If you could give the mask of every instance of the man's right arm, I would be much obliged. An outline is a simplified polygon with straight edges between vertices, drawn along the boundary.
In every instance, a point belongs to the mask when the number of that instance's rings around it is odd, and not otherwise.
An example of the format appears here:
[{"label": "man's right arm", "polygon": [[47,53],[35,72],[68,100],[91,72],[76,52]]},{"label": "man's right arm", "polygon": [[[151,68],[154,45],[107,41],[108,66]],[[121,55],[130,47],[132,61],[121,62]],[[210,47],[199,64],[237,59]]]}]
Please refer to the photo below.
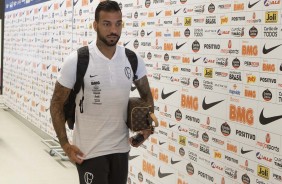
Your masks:
[{"label": "man's right arm", "polygon": [[53,126],[55,130],[57,136],[62,147],[67,143],[69,143],[68,140],[66,132],[65,123],[64,109],[64,105],[70,93],[71,89],[67,88],[63,86],[57,81],[55,85],[55,87],[51,101],[50,111],[52,119]]},{"label": "man's right arm", "polygon": [[57,81],[55,85],[55,87],[51,101],[50,109],[52,120],[53,126],[55,130],[57,136],[59,140],[61,146],[70,160],[79,164],[84,160],[80,159],[85,156],[84,155],[75,145],[71,145],[68,140],[66,132],[65,123],[64,109],[64,105],[70,93],[71,89],[67,88],[63,86]]}]

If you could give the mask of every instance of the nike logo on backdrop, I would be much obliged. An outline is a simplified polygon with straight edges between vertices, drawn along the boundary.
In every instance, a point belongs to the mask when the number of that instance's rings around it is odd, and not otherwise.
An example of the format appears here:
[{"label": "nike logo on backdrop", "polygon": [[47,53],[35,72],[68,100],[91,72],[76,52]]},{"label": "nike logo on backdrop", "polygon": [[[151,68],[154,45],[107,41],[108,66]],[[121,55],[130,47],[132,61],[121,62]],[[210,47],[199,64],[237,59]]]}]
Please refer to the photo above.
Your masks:
[{"label": "nike logo on backdrop", "polygon": [[182,46],[186,44],[186,41],[185,43],[178,45],[178,43],[176,44],[176,48],[177,50],[181,48]]},{"label": "nike logo on backdrop", "polygon": [[264,109],[263,108],[260,114],[259,120],[262,125],[266,125],[282,118],[282,115],[278,116],[274,116],[266,118],[263,113]]},{"label": "nike logo on backdrop", "polygon": [[156,16],[158,16],[162,11],[158,12],[156,12]]},{"label": "nike logo on backdrop", "polygon": [[163,173],[160,171],[160,167],[159,166],[158,174],[159,178],[163,178],[173,174],[174,173]]},{"label": "nike logo on backdrop", "polygon": [[282,71],[282,63],[280,66],[280,71]]},{"label": "nike logo on backdrop", "polygon": [[62,6],[65,1],[64,0],[61,4],[60,2],[60,8]]},{"label": "nike logo on backdrop", "polygon": [[164,90],[163,88],[161,96],[163,100],[167,98],[177,91],[178,90],[172,91],[174,92],[166,93],[165,95]]},{"label": "nike logo on backdrop", "polygon": [[222,102],[223,101],[225,100],[222,100],[210,103],[207,104],[205,101],[205,96],[202,103],[202,108],[205,110],[207,110],[216,105]]},{"label": "nike logo on backdrop", "polygon": [[254,150],[243,150],[243,148],[241,148],[241,154],[245,154],[250,152]]},{"label": "nike logo on backdrop", "polygon": [[75,3],[75,0],[73,0],[73,6],[77,6],[75,5],[77,4],[79,0],[77,0]]},{"label": "nike logo on backdrop", "polygon": [[193,56],[192,62],[194,63],[198,61],[201,57],[200,57],[196,59],[195,60]]},{"label": "nike logo on backdrop", "polygon": [[133,160],[133,159],[138,157],[140,155],[130,156],[129,154],[129,160]]},{"label": "nike logo on backdrop", "polygon": [[163,142],[159,141],[159,145],[162,145],[166,143],[167,142]]},{"label": "nike logo on backdrop", "polygon": [[263,50],[263,54],[267,54],[277,48],[282,45],[282,44],[279,44],[279,45],[266,49],[264,44]]},{"label": "nike logo on backdrop", "polygon": [[153,31],[149,32],[147,32],[147,36],[149,36]]},{"label": "nike logo on backdrop", "polygon": [[169,124],[169,128],[171,128],[175,126],[176,124],[173,125]]},{"label": "nike logo on backdrop", "polygon": [[181,161],[182,160],[176,161],[174,161],[171,157],[171,163],[172,165],[177,163]]},{"label": "nike logo on backdrop", "polygon": [[138,87],[133,86],[131,86],[131,91],[133,91]]},{"label": "nike logo on backdrop", "polygon": [[90,75],[90,78],[96,77],[98,75],[92,75],[94,76]]},{"label": "nike logo on backdrop", "polygon": [[252,4],[249,2],[248,4],[248,8],[252,8],[254,6],[259,2],[261,1],[259,0],[258,1]]},{"label": "nike logo on backdrop", "polygon": [[174,15],[178,13],[181,9],[177,10],[174,10]]},{"label": "nike logo on backdrop", "polygon": [[129,43],[131,41],[129,41],[125,43],[123,45],[125,48]]}]

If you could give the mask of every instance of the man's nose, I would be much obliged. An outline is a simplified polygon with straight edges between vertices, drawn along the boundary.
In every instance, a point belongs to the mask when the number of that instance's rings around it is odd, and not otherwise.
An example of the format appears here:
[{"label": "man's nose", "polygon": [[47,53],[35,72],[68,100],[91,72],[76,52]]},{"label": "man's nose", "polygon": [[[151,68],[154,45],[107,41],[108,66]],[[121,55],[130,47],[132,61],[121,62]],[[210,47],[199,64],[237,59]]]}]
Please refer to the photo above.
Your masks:
[{"label": "man's nose", "polygon": [[111,32],[113,33],[117,33],[118,31],[118,27],[116,25],[112,25],[110,28]]}]

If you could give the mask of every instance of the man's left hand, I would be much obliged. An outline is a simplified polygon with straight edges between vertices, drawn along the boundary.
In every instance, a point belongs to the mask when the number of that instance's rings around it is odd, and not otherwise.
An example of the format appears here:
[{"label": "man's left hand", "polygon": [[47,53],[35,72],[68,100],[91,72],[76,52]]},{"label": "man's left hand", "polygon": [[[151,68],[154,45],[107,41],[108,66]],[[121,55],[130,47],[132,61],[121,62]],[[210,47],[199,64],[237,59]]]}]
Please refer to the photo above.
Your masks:
[{"label": "man's left hand", "polygon": [[138,144],[133,144],[132,141],[132,137],[129,138],[129,143],[130,141],[131,146],[135,147],[139,147],[142,143],[143,144],[144,141],[152,134],[152,130],[150,129],[146,129],[148,130],[143,130],[137,133],[144,135],[142,136],[144,136],[144,140]]}]

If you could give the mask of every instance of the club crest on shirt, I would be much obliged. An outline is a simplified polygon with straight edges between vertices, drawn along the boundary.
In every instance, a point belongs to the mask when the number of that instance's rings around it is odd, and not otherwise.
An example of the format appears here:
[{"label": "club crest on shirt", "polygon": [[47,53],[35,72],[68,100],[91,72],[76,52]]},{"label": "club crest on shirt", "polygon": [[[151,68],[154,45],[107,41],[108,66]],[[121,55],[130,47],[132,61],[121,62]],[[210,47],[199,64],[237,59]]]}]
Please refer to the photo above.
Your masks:
[{"label": "club crest on shirt", "polygon": [[128,79],[131,79],[131,74],[132,76],[131,72],[132,74],[131,69],[130,67],[125,67],[124,70],[125,74]]},{"label": "club crest on shirt", "polygon": [[87,184],[91,184],[94,178],[94,175],[93,174],[89,172],[85,172],[84,176],[85,182]]}]

